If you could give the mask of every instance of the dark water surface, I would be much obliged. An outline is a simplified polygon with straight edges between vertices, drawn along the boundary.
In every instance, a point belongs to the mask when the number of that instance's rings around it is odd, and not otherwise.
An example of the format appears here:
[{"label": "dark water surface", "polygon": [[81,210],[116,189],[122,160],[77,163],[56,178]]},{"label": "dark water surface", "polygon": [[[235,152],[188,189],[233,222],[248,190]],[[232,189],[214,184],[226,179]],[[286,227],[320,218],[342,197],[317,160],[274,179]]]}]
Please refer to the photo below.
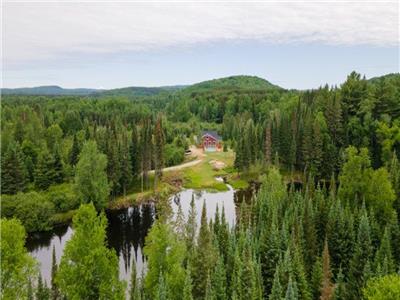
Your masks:
[{"label": "dark water surface", "polygon": [[[108,245],[115,250],[119,258],[119,270],[120,278],[129,281],[130,277],[130,268],[132,260],[135,259],[137,270],[137,274],[141,274],[145,265],[145,261],[142,251],[147,234],[153,223],[155,216],[155,209],[153,205],[148,204],[120,210],[106,212],[108,221],[107,236]],[[236,207],[240,207],[238,203],[244,198],[247,200],[251,195],[251,191],[239,191],[235,192],[229,185],[229,191],[224,192],[212,193],[204,191],[184,190],[170,198],[170,202],[174,213],[177,212],[179,202],[186,219],[187,218],[190,206],[192,195],[194,196],[197,213],[198,222],[200,222],[202,206],[204,202],[206,203],[208,220],[214,217],[217,205],[220,211],[224,207],[227,222],[231,225],[235,224],[236,214]],[[51,274],[52,252],[53,246],[55,247],[57,262],[59,264],[66,242],[70,239],[73,234],[72,226],[66,225],[56,228],[50,232],[31,234],[28,238],[26,244],[27,248],[31,255],[37,259],[40,264],[40,269],[43,277],[49,285]]]}]

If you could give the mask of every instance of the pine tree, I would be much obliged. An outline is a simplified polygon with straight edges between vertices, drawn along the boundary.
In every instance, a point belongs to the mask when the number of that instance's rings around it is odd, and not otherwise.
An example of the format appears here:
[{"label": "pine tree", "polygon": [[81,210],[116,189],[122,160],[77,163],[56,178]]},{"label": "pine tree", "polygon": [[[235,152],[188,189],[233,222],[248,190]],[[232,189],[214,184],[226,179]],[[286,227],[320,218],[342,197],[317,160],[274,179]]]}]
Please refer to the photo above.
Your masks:
[{"label": "pine tree", "polygon": [[117,138],[116,133],[109,129],[108,128],[107,148],[106,152],[107,158],[107,176],[110,187],[110,194],[115,197],[121,190],[120,182],[122,174],[121,173],[121,163],[122,159],[120,157],[120,153],[118,147],[119,144]]},{"label": "pine tree", "polygon": [[[380,246],[378,250],[375,255],[374,265],[376,271],[374,272],[378,275],[382,276],[390,274],[394,272],[395,272],[395,265],[392,252],[390,240],[391,240],[390,235],[390,231],[388,227],[386,227],[381,242]],[[380,269],[379,273],[378,269]]]},{"label": "pine tree", "polygon": [[207,279],[211,270],[211,269],[215,262],[215,258],[213,248],[211,235],[207,221],[206,206],[204,201],[202,212],[199,233],[197,241],[197,247],[195,253],[193,264],[193,293],[195,297],[204,297],[206,289]]},{"label": "pine tree", "polygon": [[330,267],[330,258],[329,254],[328,243],[326,239],[325,238],[324,248],[322,258],[322,272],[323,276],[321,284],[321,295],[320,299],[323,300],[328,300],[332,299],[334,291],[334,286],[331,280],[332,280],[332,273]]},{"label": "pine tree", "polygon": [[280,281],[280,274],[279,263],[276,267],[271,292],[269,295],[269,300],[282,300],[282,287]]},{"label": "pine tree", "polygon": [[272,160],[272,147],[271,128],[271,121],[268,121],[265,131],[265,160],[268,165],[271,164]]},{"label": "pine tree", "polygon": [[205,293],[204,300],[212,300],[213,298],[213,291],[211,283],[210,277],[208,274],[206,282],[206,288]]},{"label": "pine tree", "polygon": [[53,300],[57,300],[60,297],[58,288],[55,279],[57,272],[57,265],[56,256],[55,247],[53,244],[52,259],[51,280],[51,297]]},{"label": "pine tree", "polygon": [[36,300],[49,300],[50,298],[50,291],[46,284],[46,282],[43,283],[42,277],[43,276],[39,275],[38,284],[36,292]]},{"label": "pine tree", "polygon": [[20,149],[19,144],[13,142],[9,144],[9,145],[5,154],[1,158],[1,193],[6,194],[14,194],[20,191],[24,191],[26,189],[27,177],[27,171],[23,159],[23,155]]},{"label": "pine tree", "polygon": [[129,294],[130,300],[137,300],[139,289],[137,275],[135,259],[132,259],[131,270],[131,274],[130,287]]},{"label": "pine tree", "polygon": [[261,253],[260,253],[262,276],[263,274],[265,292],[265,296],[269,295],[273,284],[274,274],[276,273],[275,269],[280,258],[281,254],[281,236],[277,227],[276,222],[272,221],[270,232],[264,228],[261,234],[260,241]]},{"label": "pine tree", "polygon": [[304,208],[303,221],[302,223],[303,227],[305,244],[306,246],[304,250],[304,259],[306,272],[309,274],[313,265],[317,251],[317,239],[315,226],[314,219],[314,214],[311,197],[305,196],[304,203],[305,201]]},{"label": "pine tree", "polygon": [[296,300],[298,299],[298,295],[297,291],[296,282],[292,282],[292,278],[290,277],[289,276],[289,280],[285,296],[285,300]]},{"label": "pine tree", "polygon": [[192,200],[191,198],[189,213],[187,222],[185,228],[186,249],[189,256],[192,256],[195,249],[195,241],[197,229],[197,215],[194,197],[193,193],[192,196]]},{"label": "pine tree", "polygon": [[216,265],[212,274],[211,281],[213,285],[213,299],[218,300],[225,300],[227,299],[226,286],[226,275],[225,266],[223,260],[224,259],[220,256],[219,255]]},{"label": "pine tree", "polygon": [[334,299],[337,300],[343,300],[347,299],[347,297],[346,284],[344,280],[344,276],[341,268],[339,268],[339,272],[337,276],[336,285],[334,291]]},{"label": "pine tree", "polygon": [[35,186],[40,189],[46,190],[54,183],[59,179],[60,174],[58,173],[59,169],[57,171],[54,166],[56,165],[54,156],[50,154],[46,149],[45,151],[40,154],[38,160],[35,171]]},{"label": "pine tree", "polygon": [[51,182],[54,183],[59,184],[63,182],[64,180],[64,173],[62,160],[59,153],[58,149],[56,148],[54,156],[54,165],[52,166],[54,170],[54,174],[52,179],[51,177]]},{"label": "pine tree", "polygon": [[323,278],[322,265],[321,258],[317,257],[313,266],[313,269],[310,284],[312,292],[312,298],[315,300],[319,300],[320,298],[321,293],[320,289],[322,280]]},{"label": "pine tree", "polygon": [[155,187],[157,187],[157,181],[162,179],[162,170],[164,166],[164,147],[165,139],[162,124],[162,119],[161,115],[159,115],[156,122],[154,130],[154,154],[155,176]]},{"label": "pine tree", "polygon": [[31,279],[29,279],[27,291],[27,300],[34,300],[33,290],[32,286],[32,282]]},{"label": "pine tree", "polygon": [[129,151],[129,147],[128,143],[127,138],[128,137],[124,136],[122,141],[119,146],[119,154],[121,170],[120,185],[122,189],[123,195],[125,196],[128,188],[130,185],[132,181],[133,176],[132,173],[132,168],[131,157]]},{"label": "pine tree", "polygon": [[141,158],[141,165],[142,181],[144,185],[145,188],[149,188],[149,182],[148,173],[151,168],[152,160],[153,147],[152,146],[152,137],[151,120],[147,119],[143,121],[143,123],[140,135],[141,139],[140,143],[141,147],[140,151],[142,155]]},{"label": "pine tree", "polygon": [[135,179],[140,173],[141,171],[140,149],[139,138],[136,125],[134,123],[132,126],[131,140],[129,152],[130,152],[130,157],[132,174]]},{"label": "pine tree", "polygon": [[168,298],[168,288],[165,282],[164,277],[162,273],[160,273],[159,277],[159,281],[157,287],[156,285],[155,298],[153,299],[158,300],[167,300]]},{"label": "pine tree", "polygon": [[349,284],[349,299],[360,299],[362,296],[361,290],[364,286],[365,282],[364,274],[364,270],[365,266],[369,263],[371,257],[372,251],[371,239],[370,234],[370,226],[368,217],[364,207],[362,213],[360,220],[357,235],[357,239],[354,250],[354,254],[350,263]]},{"label": "pine tree", "polygon": [[183,291],[183,295],[182,300],[193,300],[192,291],[192,281],[191,277],[190,268],[187,268],[186,273],[184,285]]},{"label": "pine tree", "polygon": [[75,134],[73,138],[73,142],[71,150],[69,156],[69,161],[71,165],[71,166],[75,166],[77,164],[79,156],[80,150],[79,146],[79,142],[78,142],[76,134]]}]

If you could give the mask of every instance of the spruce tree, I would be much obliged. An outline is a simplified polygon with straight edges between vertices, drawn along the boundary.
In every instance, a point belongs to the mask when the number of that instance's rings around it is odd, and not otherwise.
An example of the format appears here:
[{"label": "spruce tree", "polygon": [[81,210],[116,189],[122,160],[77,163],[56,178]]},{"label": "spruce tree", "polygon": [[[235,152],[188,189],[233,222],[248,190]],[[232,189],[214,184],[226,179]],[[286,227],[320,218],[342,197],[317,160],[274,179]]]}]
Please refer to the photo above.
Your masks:
[{"label": "spruce tree", "polygon": [[59,292],[56,281],[55,280],[57,272],[57,265],[56,256],[55,247],[53,244],[52,256],[52,260],[51,279],[51,299],[56,300],[60,298]]},{"label": "spruce tree", "polygon": [[199,233],[197,241],[197,245],[194,258],[193,265],[193,288],[194,296],[201,298],[205,296],[206,287],[207,283],[207,279],[211,270],[212,266],[214,266],[215,260],[214,251],[212,243],[211,235],[207,221],[206,205],[204,201],[202,212]]},{"label": "spruce tree", "polygon": [[275,271],[278,262],[281,255],[281,236],[275,221],[273,221],[269,232],[265,227],[261,234],[260,241],[261,245],[260,246],[261,251],[260,252],[261,266],[264,282],[265,296],[270,294],[273,283]]},{"label": "spruce tree", "polygon": [[285,296],[285,300],[295,300],[299,299],[298,296],[297,288],[296,286],[296,282],[293,282],[291,277],[289,277],[288,285],[287,288]]},{"label": "spruce tree", "polygon": [[157,183],[159,179],[160,181],[162,177],[162,170],[164,166],[164,147],[165,139],[162,124],[162,119],[161,115],[159,115],[156,122],[154,130],[154,155],[155,177],[155,187],[157,187]]},{"label": "spruce tree", "polygon": [[38,279],[38,283],[36,291],[36,300],[49,300],[50,298],[50,291],[46,284],[46,282],[43,282],[41,274],[40,274]]},{"label": "spruce tree", "polygon": [[[375,255],[374,265],[376,270],[375,273],[380,276],[382,276],[390,274],[396,271],[395,269],[395,265],[392,252],[390,240],[391,240],[390,233],[390,231],[388,227],[386,227],[384,233],[384,234],[381,240],[380,246]],[[378,271],[379,268],[379,273]]]},{"label": "spruce tree", "polygon": [[168,300],[168,288],[164,279],[164,277],[162,273],[160,273],[159,278],[159,280],[157,285],[155,288],[155,295],[154,299],[157,300]]},{"label": "spruce tree", "polygon": [[343,273],[341,268],[339,268],[339,271],[337,277],[336,284],[335,286],[333,299],[336,300],[343,300],[347,299],[347,295],[346,284],[345,282]]},{"label": "spruce tree", "polygon": [[136,267],[135,259],[133,257],[131,265],[131,274],[130,287],[129,294],[130,300],[137,300],[139,294],[140,296],[140,293],[138,283]]},{"label": "spruce tree", "polygon": [[6,194],[14,194],[18,192],[26,190],[27,178],[27,171],[23,159],[23,155],[18,143],[11,142],[8,147],[5,154],[1,158],[1,193]]},{"label": "spruce tree", "polygon": [[320,289],[322,280],[323,278],[322,265],[321,258],[317,257],[313,266],[312,274],[311,276],[310,285],[312,292],[312,298],[315,300],[319,300],[320,298],[321,293]]},{"label": "spruce tree", "polygon": [[185,226],[185,234],[186,244],[187,254],[192,257],[195,249],[196,242],[195,237],[196,239],[197,225],[197,215],[194,197],[194,194],[192,194],[189,211],[188,218],[188,219]]},{"label": "spruce tree", "polygon": [[216,265],[212,274],[211,280],[213,287],[213,299],[218,300],[225,300],[229,298],[227,298],[226,281],[226,272],[224,262],[222,257],[218,255],[218,259]]},{"label": "spruce tree", "polygon": [[133,176],[132,173],[132,168],[131,157],[129,151],[129,147],[128,142],[126,136],[124,136],[122,141],[119,146],[119,154],[121,170],[121,173],[119,185],[121,186],[123,195],[125,196],[128,189],[132,181]]},{"label": "spruce tree", "polygon": [[33,291],[32,282],[30,278],[28,282],[27,293],[27,300],[34,300],[34,295]]},{"label": "spruce tree", "polygon": [[54,156],[54,166],[53,164],[54,173],[53,178],[51,178],[52,183],[60,184],[61,183],[64,181],[64,173],[62,160],[58,150],[58,148],[56,148]]},{"label": "spruce tree", "polygon": [[[39,156],[35,171],[35,186],[40,189],[46,190],[54,183],[60,178],[59,169],[55,169],[55,157],[46,150],[44,150]],[[58,167],[59,168],[59,164]]]},{"label": "spruce tree", "polygon": [[182,300],[193,300],[192,289],[192,281],[191,277],[190,268],[187,268],[186,270],[185,283],[184,281],[183,295]]},{"label": "spruce tree", "polygon": [[69,161],[71,165],[71,166],[75,166],[77,164],[79,156],[80,149],[79,146],[79,142],[78,142],[76,134],[74,134],[72,147],[69,156]]},{"label": "spruce tree", "polygon": [[272,147],[271,128],[271,121],[268,121],[265,131],[265,160],[268,166],[269,165],[272,163]]},{"label": "spruce tree", "polygon": [[141,162],[140,157],[141,159],[140,150],[140,144],[137,128],[135,124],[132,125],[131,141],[129,150],[130,154],[131,168],[133,177],[135,178],[140,174],[141,170]]},{"label": "spruce tree", "polygon": [[280,282],[280,278],[281,274],[280,273],[279,264],[278,264],[275,269],[275,272],[271,292],[268,299],[271,300],[281,300],[282,298],[282,287]]},{"label": "spruce tree", "polygon": [[321,284],[321,295],[320,299],[323,300],[328,300],[332,299],[334,290],[334,286],[332,282],[332,274],[330,266],[330,258],[329,254],[328,243],[326,239],[325,238],[324,248],[322,256],[322,274],[323,276]]},{"label": "spruce tree", "polygon": [[371,257],[372,253],[372,249],[370,233],[370,226],[368,217],[365,208],[361,212],[361,216],[358,228],[357,238],[354,250],[354,254],[352,258],[350,263],[349,284],[349,299],[360,299],[362,295],[361,291],[366,281],[364,277],[365,273],[365,268],[370,262]]}]

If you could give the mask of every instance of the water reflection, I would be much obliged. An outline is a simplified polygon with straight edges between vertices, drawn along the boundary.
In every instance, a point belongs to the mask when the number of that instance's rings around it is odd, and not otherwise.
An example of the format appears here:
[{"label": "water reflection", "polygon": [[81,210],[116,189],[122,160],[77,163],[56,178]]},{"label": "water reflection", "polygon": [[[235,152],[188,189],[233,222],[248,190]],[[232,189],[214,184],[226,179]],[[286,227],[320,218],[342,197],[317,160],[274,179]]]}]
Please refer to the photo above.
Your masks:
[{"label": "water reflection", "polygon": [[[154,221],[156,213],[153,205],[147,204],[148,205],[137,206],[126,209],[105,212],[108,220],[107,235],[107,245],[115,250],[119,258],[119,262],[120,278],[129,281],[130,277],[130,268],[133,259],[135,259],[137,270],[137,274],[140,275],[145,267],[145,259],[142,251],[147,234]],[[214,217],[218,205],[220,213],[223,207],[227,221],[231,226],[235,223],[236,217],[236,210],[240,205],[241,199],[248,199],[250,192],[240,194],[236,192],[228,185],[229,190],[224,192],[212,193],[205,191],[184,190],[170,198],[171,207],[175,215],[178,210],[178,205],[181,205],[184,216],[188,217],[191,200],[193,196],[197,214],[197,220],[200,224],[202,205],[206,203],[208,220]],[[50,232],[33,234],[28,237],[26,244],[28,251],[38,260],[43,278],[50,284],[51,272],[52,249],[54,245],[56,253],[57,263],[59,263],[66,243],[71,237],[73,233],[72,226],[62,226],[56,228]]]}]

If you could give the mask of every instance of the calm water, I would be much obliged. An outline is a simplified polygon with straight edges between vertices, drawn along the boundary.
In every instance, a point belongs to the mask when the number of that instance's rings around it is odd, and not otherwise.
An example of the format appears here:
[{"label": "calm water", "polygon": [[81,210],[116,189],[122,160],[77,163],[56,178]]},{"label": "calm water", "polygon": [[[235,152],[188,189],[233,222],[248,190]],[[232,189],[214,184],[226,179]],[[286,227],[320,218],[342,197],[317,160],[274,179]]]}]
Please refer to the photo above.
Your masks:
[{"label": "calm water", "polygon": [[[144,205],[116,211],[109,211],[106,213],[108,220],[107,238],[108,245],[114,249],[118,255],[119,259],[119,270],[120,278],[129,281],[130,277],[130,268],[132,260],[135,259],[138,274],[140,274],[145,266],[145,261],[142,251],[145,238],[154,221],[155,215],[155,210],[153,205]],[[238,201],[244,198],[249,199],[252,191],[234,191],[228,184],[229,190],[225,192],[211,193],[204,191],[184,190],[170,198],[171,206],[175,214],[177,212],[179,202],[187,219],[192,195],[194,196],[197,213],[198,222],[200,222],[202,206],[206,202],[207,212],[207,216],[209,219],[214,217],[217,205],[221,211],[222,207],[224,208],[227,221],[230,225],[234,224],[236,217],[236,208]],[[49,284],[51,275],[52,252],[53,246],[55,247],[57,262],[59,263],[66,243],[71,237],[73,233],[72,226],[65,226],[59,227],[50,232],[33,234],[28,237],[26,245],[31,255],[37,259],[40,264],[40,269],[43,277]]]}]

